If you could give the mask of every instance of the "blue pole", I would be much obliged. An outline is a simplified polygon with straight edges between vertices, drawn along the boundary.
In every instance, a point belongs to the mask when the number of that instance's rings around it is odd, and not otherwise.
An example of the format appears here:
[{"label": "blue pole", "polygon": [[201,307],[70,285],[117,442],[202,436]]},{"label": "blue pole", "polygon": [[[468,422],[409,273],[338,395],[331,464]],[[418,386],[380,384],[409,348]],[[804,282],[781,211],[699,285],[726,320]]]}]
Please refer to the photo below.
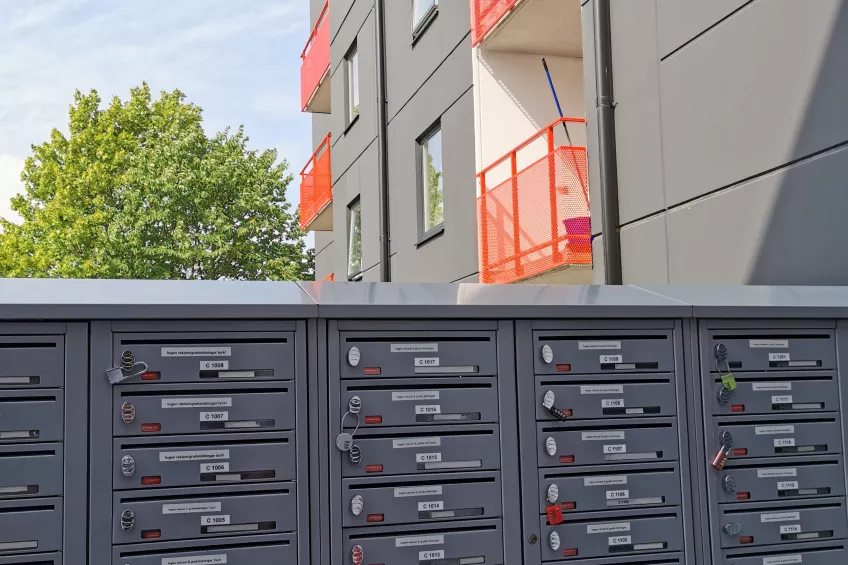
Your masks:
[{"label": "blue pole", "polygon": [[[543,65],[547,78],[560,118],[564,117],[561,107],[546,61],[543,56],[542,61]],[[563,125],[570,145],[572,145],[570,135],[568,131],[567,124],[563,121]]]}]

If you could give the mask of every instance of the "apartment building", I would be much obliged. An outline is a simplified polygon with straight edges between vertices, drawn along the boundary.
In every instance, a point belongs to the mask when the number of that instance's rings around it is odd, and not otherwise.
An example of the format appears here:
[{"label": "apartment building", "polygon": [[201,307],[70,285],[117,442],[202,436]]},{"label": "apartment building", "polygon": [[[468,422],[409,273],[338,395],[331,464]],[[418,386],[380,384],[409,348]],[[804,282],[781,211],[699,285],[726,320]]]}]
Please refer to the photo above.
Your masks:
[{"label": "apartment building", "polygon": [[[551,280],[574,283],[591,281],[589,206],[580,0],[314,0],[310,0],[314,27],[302,55],[302,108],[313,115],[313,156],[301,172],[301,217],[304,228],[316,232],[316,277],[337,280],[455,282],[509,282]],[[561,119],[541,60],[544,56],[566,121]]]}]

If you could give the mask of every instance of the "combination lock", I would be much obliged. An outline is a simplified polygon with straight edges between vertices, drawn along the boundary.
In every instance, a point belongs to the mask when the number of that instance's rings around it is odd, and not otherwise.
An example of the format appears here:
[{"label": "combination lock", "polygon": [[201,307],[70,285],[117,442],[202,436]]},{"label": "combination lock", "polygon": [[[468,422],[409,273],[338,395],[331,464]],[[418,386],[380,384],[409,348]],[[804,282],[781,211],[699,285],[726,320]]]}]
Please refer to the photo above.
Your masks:
[{"label": "combination lock", "polygon": [[569,414],[559,409],[554,406],[555,400],[555,393],[549,389],[545,394],[543,400],[543,407],[547,409],[554,417],[561,421],[565,421],[569,418]]}]

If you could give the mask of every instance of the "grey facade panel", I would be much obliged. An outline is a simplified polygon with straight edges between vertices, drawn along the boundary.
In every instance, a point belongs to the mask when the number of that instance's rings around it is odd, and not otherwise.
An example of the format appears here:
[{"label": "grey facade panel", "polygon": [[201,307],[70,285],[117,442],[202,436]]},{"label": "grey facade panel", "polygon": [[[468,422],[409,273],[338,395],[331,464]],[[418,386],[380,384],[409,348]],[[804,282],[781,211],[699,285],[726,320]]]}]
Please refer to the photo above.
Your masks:
[{"label": "grey facade panel", "polygon": [[[659,61],[657,54],[657,32],[656,5],[653,0],[636,2],[613,2],[611,14],[614,83],[617,154],[619,185],[619,203],[620,223],[625,224],[665,208],[663,169],[663,149],[660,114]],[[592,208],[593,216],[600,206],[595,204]]]},{"label": "grey facade panel", "polygon": [[665,284],[669,282],[668,277],[666,229],[666,219],[664,214],[625,227],[621,231],[622,261],[622,268],[623,280],[625,284],[635,281],[647,284]]},{"label": "grey facade panel", "polygon": [[309,0],[310,16],[310,29],[314,26],[327,0]]},{"label": "grey facade panel", "polygon": [[848,140],[848,113],[844,109],[848,94],[848,35],[844,31],[848,25],[848,5],[840,0],[801,2],[790,0],[772,0],[752,4],[661,64],[662,117],[667,205],[671,206],[734,183]]},{"label": "grey facade panel", "polygon": [[[389,78],[388,87],[388,117],[392,119],[445,60],[470,32],[470,14],[468,2],[447,0],[439,3],[437,14],[428,26],[422,30],[413,45],[412,14],[412,2],[385,1],[386,19],[386,42],[389,47],[386,58],[386,71]],[[464,50],[470,67],[471,61],[471,54],[469,50]]]},{"label": "grey facade panel", "polygon": [[602,285],[605,281],[605,266],[603,248],[603,236],[596,236],[592,242],[593,261],[592,272],[592,282],[596,285]]},{"label": "grey facade panel", "polygon": [[[716,24],[733,12],[746,4],[751,3],[751,0],[715,0],[707,2],[699,0],[656,0],[656,4],[659,29],[659,56],[664,57]],[[641,4],[640,1],[633,4]]]},{"label": "grey facade panel", "polygon": [[330,32],[331,42],[335,41],[337,36],[344,26],[349,24],[348,19],[356,19],[352,13],[359,9],[359,14],[363,10],[370,10],[373,5],[373,0],[334,0],[330,7]]},{"label": "grey facade panel", "polygon": [[[332,114],[328,114],[312,113],[312,152],[316,151],[319,145],[328,134],[331,133],[333,125],[333,118]],[[291,171],[296,175],[306,163],[300,163],[295,165],[296,170]]]}]

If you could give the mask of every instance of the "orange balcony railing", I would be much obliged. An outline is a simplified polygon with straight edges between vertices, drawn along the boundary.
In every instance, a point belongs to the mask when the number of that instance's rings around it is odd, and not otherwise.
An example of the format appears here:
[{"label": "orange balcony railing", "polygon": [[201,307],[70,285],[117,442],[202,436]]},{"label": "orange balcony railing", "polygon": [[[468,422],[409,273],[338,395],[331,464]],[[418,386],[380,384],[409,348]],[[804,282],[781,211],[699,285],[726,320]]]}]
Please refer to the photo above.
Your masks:
[{"label": "orange balcony railing", "polygon": [[300,226],[305,231],[332,231],[332,185],[331,170],[330,133],[324,139],[301,172],[300,197]]},{"label": "orange balcony railing", "polygon": [[323,278],[321,282],[334,282],[334,273],[331,273],[324,278]]},{"label": "orange balcony railing", "polygon": [[472,46],[477,46],[485,37],[500,21],[520,0],[471,0],[471,26]]},{"label": "orange balcony railing", "polygon": [[302,52],[301,81],[301,106],[303,111],[329,112],[329,92],[322,92],[329,89],[330,43],[329,0],[327,0]]},{"label": "orange balcony railing", "polygon": [[[582,118],[564,118],[554,122],[477,174],[481,191],[477,201],[480,280],[484,283],[508,283],[534,276],[563,265],[592,265],[590,234],[587,161],[585,147],[555,146],[554,129],[563,122],[586,123]],[[547,154],[522,169],[518,170],[518,153],[531,147],[537,148],[542,139],[547,140]],[[508,161],[510,168],[509,178],[490,189],[487,185],[487,177],[496,167],[505,166]]]}]

